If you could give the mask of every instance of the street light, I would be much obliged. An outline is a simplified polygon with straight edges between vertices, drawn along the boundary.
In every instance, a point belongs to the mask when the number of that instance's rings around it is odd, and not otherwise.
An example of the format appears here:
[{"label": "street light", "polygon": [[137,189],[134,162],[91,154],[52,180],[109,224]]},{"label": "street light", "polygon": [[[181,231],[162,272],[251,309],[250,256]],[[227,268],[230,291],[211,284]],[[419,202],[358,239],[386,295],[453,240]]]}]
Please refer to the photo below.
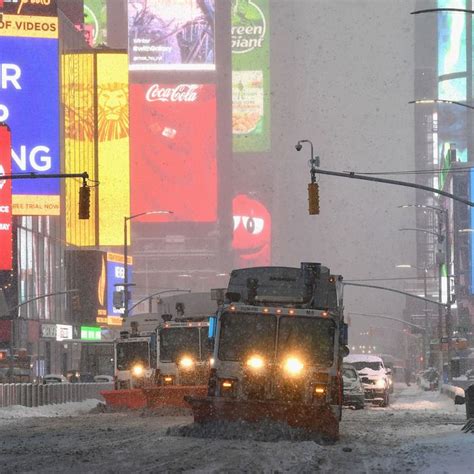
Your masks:
[{"label": "street light", "polygon": [[[429,329],[428,318],[428,306],[427,301],[425,301],[424,314],[424,324],[425,328],[423,340],[424,365],[427,369],[429,358],[429,346],[428,333]],[[400,264],[395,266],[398,268],[410,268],[418,270],[423,270],[423,280],[424,298],[427,299],[427,274],[428,268],[426,267],[421,268],[408,264]]]},{"label": "street light", "polygon": [[[408,208],[412,207],[430,210],[437,213],[438,217],[438,233],[434,233],[434,234],[438,236],[438,243],[442,242],[441,237],[445,241],[446,249],[446,255],[445,262],[441,258],[439,262],[439,301],[442,302],[442,280],[443,264],[446,262],[447,266],[447,276],[446,281],[447,299],[445,324],[446,328],[446,334],[448,342],[448,378],[451,379],[451,372],[450,368],[451,360],[451,335],[452,331],[451,310],[452,301],[451,296],[451,274],[450,270],[451,262],[451,251],[450,234],[449,215],[448,210],[442,207],[437,207],[428,205],[416,204],[414,205],[407,205],[397,206],[400,208]],[[440,362],[442,363],[441,341],[443,332],[442,326],[443,314],[440,306],[439,313],[438,330],[440,349]],[[444,218],[445,236],[442,235],[443,223],[441,218],[441,214],[444,214]],[[428,233],[432,233],[432,232],[425,229],[418,229],[421,231]]]},{"label": "street light", "polygon": [[154,210],[152,211],[147,211],[132,215],[133,216],[124,216],[124,249],[123,253],[124,257],[124,271],[125,269],[124,278],[124,318],[127,318],[129,314],[128,304],[129,302],[129,291],[128,287],[131,285],[128,282],[128,231],[127,226],[129,221],[135,218],[146,215],[159,214],[173,214],[173,211],[165,210]]}]

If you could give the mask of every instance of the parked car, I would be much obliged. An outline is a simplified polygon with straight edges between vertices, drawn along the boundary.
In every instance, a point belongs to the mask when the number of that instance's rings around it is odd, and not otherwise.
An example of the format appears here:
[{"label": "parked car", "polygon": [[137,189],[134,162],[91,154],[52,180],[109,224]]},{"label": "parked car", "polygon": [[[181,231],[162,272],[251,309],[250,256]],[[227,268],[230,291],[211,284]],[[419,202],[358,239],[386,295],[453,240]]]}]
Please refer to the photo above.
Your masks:
[{"label": "parked car", "polygon": [[363,386],[364,390],[365,401],[384,407],[388,407],[390,400],[389,396],[390,390],[388,376],[383,361],[380,357],[368,354],[352,354],[344,358],[344,362],[352,364],[357,370]]},{"label": "parked car", "polygon": [[342,368],[343,386],[343,402],[345,406],[350,406],[356,409],[363,409],[365,405],[365,401],[364,390],[356,368],[350,364],[344,363]]},{"label": "parked car", "polygon": [[68,383],[70,383],[69,382],[66,377],[60,374],[48,374],[44,376],[43,377],[43,384]]},{"label": "parked car", "polygon": [[94,382],[99,383],[107,383],[114,382],[114,377],[109,375],[96,375],[98,376],[94,376]]}]

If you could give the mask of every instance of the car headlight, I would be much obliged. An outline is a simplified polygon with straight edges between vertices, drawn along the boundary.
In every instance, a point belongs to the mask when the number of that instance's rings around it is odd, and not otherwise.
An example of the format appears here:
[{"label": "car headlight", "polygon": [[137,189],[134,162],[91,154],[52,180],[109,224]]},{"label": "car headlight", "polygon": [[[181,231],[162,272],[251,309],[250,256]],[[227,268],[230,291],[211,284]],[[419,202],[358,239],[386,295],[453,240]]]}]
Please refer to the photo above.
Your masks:
[{"label": "car headlight", "polygon": [[179,362],[180,367],[184,369],[191,369],[194,365],[194,361],[191,357],[185,356],[181,358],[181,359]]},{"label": "car headlight", "polygon": [[385,388],[385,381],[382,379],[378,379],[375,384],[376,388]]},{"label": "car headlight", "polygon": [[298,359],[294,357],[290,357],[285,361],[284,366],[284,368],[287,373],[291,376],[295,376],[300,375],[303,370],[304,366],[304,364]]},{"label": "car headlight", "polygon": [[144,373],[144,369],[142,365],[136,364],[132,369],[132,374],[137,377],[141,377]]},{"label": "car headlight", "polygon": [[263,358],[257,355],[253,356],[251,356],[247,361],[246,363],[247,367],[248,367],[254,370],[258,370],[262,369],[265,365]]}]

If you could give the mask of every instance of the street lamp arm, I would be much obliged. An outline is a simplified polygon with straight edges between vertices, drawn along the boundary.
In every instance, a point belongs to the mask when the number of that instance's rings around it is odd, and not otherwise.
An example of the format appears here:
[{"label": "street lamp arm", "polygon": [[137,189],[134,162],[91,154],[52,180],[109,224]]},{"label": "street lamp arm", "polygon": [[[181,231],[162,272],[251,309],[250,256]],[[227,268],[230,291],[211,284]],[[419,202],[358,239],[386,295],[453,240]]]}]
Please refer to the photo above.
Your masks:
[{"label": "street lamp arm", "polygon": [[444,240],[444,236],[436,232],[425,229],[413,228],[400,228],[399,231],[414,231],[421,232],[433,235],[435,236],[442,241]]},{"label": "street lamp arm", "polygon": [[435,304],[439,306],[446,307],[450,306],[447,304],[441,303],[437,301],[426,298],[396,289],[383,287],[381,286],[364,284],[354,283],[343,282],[343,286],[352,286],[368,288],[377,289],[396,293],[414,298],[427,302]]},{"label": "street lamp arm", "polygon": [[159,214],[173,214],[173,211],[164,210],[162,211],[146,211],[130,216],[125,216],[124,219],[128,221],[133,219],[144,215]]},{"label": "street lamp arm", "polygon": [[314,173],[319,174],[355,179],[375,182],[419,189],[437,194],[442,195],[456,201],[460,202],[474,208],[474,202],[468,200],[442,190],[437,189],[419,184],[402,181],[363,175],[352,172],[339,172],[314,168]]},{"label": "street lamp arm", "polygon": [[417,100],[413,100],[408,102],[408,104],[434,104],[439,103],[452,104],[464,107],[471,109],[474,109],[474,106],[469,105],[461,102],[451,100],[443,99],[419,99]]},{"label": "street lamp arm", "polygon": [[350,312],[349,315],[361,316],[378,318],[382,319],[386,319],[396,321],[411,327],[413,327],[423,332],[426,332],[425,328],[422,327],[408,322],[401,319],[389,316],[383,315],[379,315],[362,313],[358,313]]},{"label": "street lamp arm", "polygon": [[[60,295],[79,292],[79,290],[77,289],[71,289],[73,290],[68,290],[60,292],[56,292],[42,295],[31,298],[23,302],[8,309],[8,313],[21,307],[31,302],[42,299],[52,296]],[[9,315],[5,314],[1,317]]]},{"label": "street lamp arm", "polygon": [[192,290],[174,289],[168,289],[151,294],[144,298],[143,298],[129,308],[129,313],[137,306],[141,303],[151,298],[152,297],[171,292],[183,292],[190,293],[191,291]]},{"label": "street lamp arm", "polygon": [[444,11],[453,12],[474,13],[474,10],[463,9],[457,8],[434,8],[432,9],[426,9],[414,11],[409,14],[413,14],[412,15],[418,14],[436,12],[442,12]]}]

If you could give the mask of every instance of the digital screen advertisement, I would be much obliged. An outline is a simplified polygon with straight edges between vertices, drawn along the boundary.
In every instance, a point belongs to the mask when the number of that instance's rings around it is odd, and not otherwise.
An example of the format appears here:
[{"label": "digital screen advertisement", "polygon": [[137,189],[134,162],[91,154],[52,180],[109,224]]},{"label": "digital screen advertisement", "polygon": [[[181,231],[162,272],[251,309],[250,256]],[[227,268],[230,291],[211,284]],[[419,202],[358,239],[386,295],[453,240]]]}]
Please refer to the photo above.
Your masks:
[{"label": "digital screen advertisement", "polygon": [[[124,288],[115,286],[116,285],[123,284],[125,279],[125,273],[124,256],[119,254],[107,253],[107,316],[120,316],[124,314],[124,309],[118,309],[113,306],[113,295],[114,291],[120,291]],[[128,282],[132,283],[132,258],[128,257],[128,263],[127,267],[128,271]]]},{"label": "digital screen advertisement", "polygon": [[215,70],[214,47],[215,19],[215,0],[128,0],[129,56],[130,70]]},{"label": "digital screen advertisement", "polygon": [[141,219],[150,222],[215,222],[217,215],[217,176],[216,153],[216,101],[214,84],[132,84],[130,89],[131,139],[132,214],[139,213],[149,209],[171,210],[174,214],[162,215],[149,215]]},{"label": "digital screen advertisement", "polygon": [[99,229],[99,245],[123,245],[123,217],[130,215],[130,164],[129,141],[129,98],[127,53],[100,52],[95,54],[97,67],[96,73],[97,87],[98,118],[97,129],[98,139],[97,152],[98,178],[100,182],[98,189],[99,215],[98,219]]},{"label": "digital screen advertisement", "polygon": [[84,0],[84,26],[87,33],[87,39],[90,46],[95,47],[107,43],[107,0]]},{"label": "digital screen advertisement", "polygon": [[231,30],[232,38],[232,112],[233,146],[234,152],[261,152],[270,150],[270,54],[269,9],[268,0],[232,0],[232,26]]},{"label": "digital screen advertisement", "polygon": [[12,180],[2,179],[2,176],[11,174],[11,141],[9,128],[4,124],[0,124],[0,270],[11,270],[12,268],[12,203],[12,194],[11,192]]},{"label": "digital screen advertisement", "polygon": [[[7,122],[11,128],[12,138],[12,173],[60,173],[59,124],[59,98],[58,43],[56,38],[32,38],[3,36],[4,32],[0,28],[0,49],[1,53],[0,72],[2,80],[0,82],[0,122]],[[60,215],[60,183],[58,179],[25,179],[14,181],[12,188],[13,196],[13,215]],[[22,20],[14,20],[21,23]]]},{"label": "digital screen advertisement", "polygon": [[[64,117],[64,173],[77,173],[88,172],[90,179],[96,181],[95,138],[96,132],[94,122],[94,55],[90,53],[80,54],[62,54],[61,59],[62,101]],[[65,198],[66,238],[67,242],[79,246],[96,246],[96,202],[95,195],[98,189],[91,186],[90,213],[90,219],[78,219],[78,202],[79,190],[82,185],[81,180],[71,179],[65,179]]]}]

